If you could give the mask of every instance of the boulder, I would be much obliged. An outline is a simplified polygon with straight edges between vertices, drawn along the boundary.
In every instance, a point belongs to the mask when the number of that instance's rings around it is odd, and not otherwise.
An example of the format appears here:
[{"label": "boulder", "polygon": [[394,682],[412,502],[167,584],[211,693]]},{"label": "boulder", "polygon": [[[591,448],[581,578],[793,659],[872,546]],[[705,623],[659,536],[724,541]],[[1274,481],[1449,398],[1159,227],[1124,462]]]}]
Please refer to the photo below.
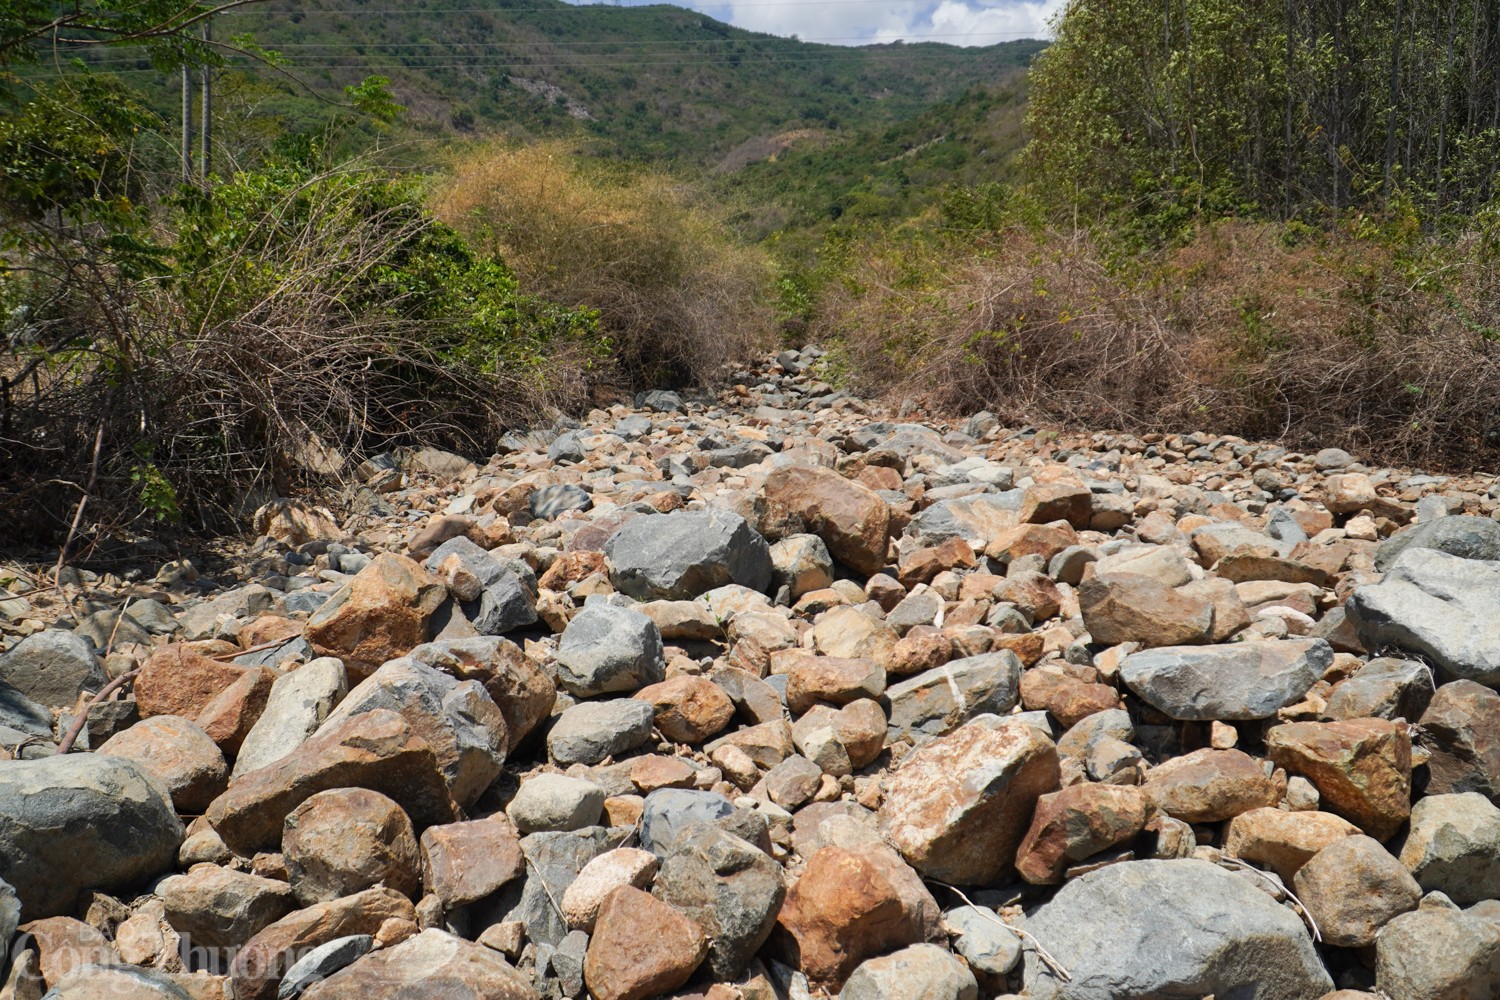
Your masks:
[{"label": "boulder", "polygon": [[734,806],[729,800],[714,792],[679,789],[661,789],[647,795],[642,809],[640,836],[642,847],[663,858],[672,850],[679,837],[687,830],[699,824],[712,826],[734,814]]},{"label": "boulder", "polygon": [[1363,835],[1340,838],[1316,854],[1298,870],[1291,885],[1317,925],[1325,943],[1336,947],[1361,948],[1374,944],[1381,929],[1396,916],[1417,908],[1423,890],[1402,865],[1375,839]]},{"label": "boulder", "polygon": [[53,989],[45,995],[46,1000],[175,1000],[194,1000],[193,996],[168,974],[153,970],[117,965],[85,964],[77,966],[52,983]]},{"label": "boulder", "polygon": [[529,977],[510,965],[498,952],[437,929],[428,929],[393,946],[372,952],[323,981],[311,984],[302,994],[303,1000],[341,1000],[345,998],[398,996],[405,1000],[535,1000],[538,994]]},{"label": "boulder", "polygon": [[1329,694],[1323,714],[1326,719],[1336,720],[1371,717],[1414,721],[1422,715],[1433,695],[1432,676],[1429,668],[1419,661],[1390,657],[1378,657],[1367,662],[1352,676],[1337,683]]},{"label": "boulder", "polygon": [[310,796],[332,788],[361,787],[386,794],[398,802],[418,829],[456,819],[455,808],[436,752],[399,713],[380,708],[325,727],[290,754],[265,767],[237,777],[206,811],[207,819],[229,847],[245,855],[280,844],[284,818]]},{"label": "boulder", "polygon": [[1031,948],[1025,954],[1024,982],[1027,995],[1038,1000],[1120,1000],[1154,997],[1233,997],[1237,1000],[1315,1000],[1334,988],[1303,923],[1290,908],[1282,906],[1250,882],[1203,860],[1136,861],[1110,865],[1069,882],[1050,900],[1030,911],[1022,924],[1072,976],[1066,983],[1054,975]]},{"label": "boulder", "polygon": [[799,534],[783,538],[768,549],[772,564],[772,584],[778,588],[786,587],[790,599],[794,602],[805,594],[831,586],[834,579],[833,560],[823,540],[814,534]]},{"label": "boulder", "polygon": [[1147,772],[1144,789],[1158,809],[1170,816],[1191,823],[1212,823],[1230,819],[1249,810],[1276,805],[1279,795],[1266,766],[1239,750],[1206,748],[1166,761]]},{"label": "boulder", "polygon": [[1096,643],[1107,645],[1133,642],[1145,647],[1173,647],[1211,642],[1213,638],[1214,606],[1210,600],[1187,595],[1151,577],[1128,573],[1097,575],[1084,582],[1077,592],[1085,626]]},{"label": "boulder", "polygon": [[218,746],[201,728],[186,719],[174,716],[155,716],[144,720],[105,741],[97,750],[99,754],[133,760],[168,788],[175,810],[190,815],[200,814],[227,787],[228,767]]},{"label": "boulder", "polygon": [[1500,995],[1500,924],[1463,911],[1439,896],[1429,898],[1416,910],[1394,917],[1376,937],[1375,986],[1383,996],[1419,1000],[1476,1000]]},{"label": "boulder", "polygon": [[155,891],[164,904],[165,918],[191,948],[230,949],[240,947],[261,930],[289,914],[297,904],[287,883],[236,870],[200,864],[185,874],[172,876],[161,881]]},{"label": "boulder", "polygon": [[888,739],[893,742],[908,737],[915,741],[923,741],[944,735],[973,718],[983,714],[1006,715],[1018,704],[1023,665],[1016,654],[1007,650],[955,660],[892,685],[886,689],[885,699],[889,707]]},{"label": "boulder", "polygon": [[787,670],[786,702],[792,713],[801,714],[820,702],[840,706],[856,700],[879,698],[886,688],[885,670],[871,660],[828,656],[800,656],[793,660]]},{"label": "boulder", "polygon": [[93,754],[79,754],[0,764],[0,877],[13,886],[24,918],[32,920],[72,912],[82,891],[90,889],[112,892],[136,888],[173,867],[184,832],[166,788],[135,761]]},{"label": "boulder", "polygon": [[509,752],[515,750],[547,719],[555,704],[557,693],[556,684],[542,669],[528,659],[517,643],[498,637],[472,637],[428,643],[413,649],[410,657],[462,680],[476,680],[482,683],[506,720]]},{"label": "boulder", "polygon": [[1245,860],[1275,872],[1289,886],[1297,871],[1316,854],[1338,841],[1359,834],[1359,828],[1341,817],[1316,810],[1292,811],[1267,806],[1249,810],[1233,817],[1228,824],[1223,846],[1226,855]]},{"label": "boulder", "polygon": [[1265,736],[1268,758],[1291,773],[1306,776],[1318,790],[1323,807],[1347,818],[1377,840],[1386,841],[1404,824],[1411,810],[1411,741],[1407,725],[1380,719],[1359,719],[1324,723],[1291,723],[1273,728]]},{"label": "boulder", "polygon": [[598,764],[607,757],[622,755],[641,746],[650,739],[655,716],[652,704],[632,699],[619,699],[611,701],[584,702],[566,709],[557,719],[546,737],[549,756],[558,764]]},{"label": "boulder", "polygon": [[188,719],[196,718],[221,694],[243,676],[247,669],[196,652],[190,646],[174,644],[157,649],[148,657],[132,687],[140,715],[144,718],[160,715],[173,715]]},{"label": "boulder", "polygon": [[208,703],[196,718],[196,723],[219,748],[227,760],[233,760],[242,747],[244,741],[264,710],[275,681],[280,675],[270,667],[256,667],[247,670],[233,683]]},{"label": "boulder", "polygon": [[584,865],[561,899],[561,908],[570,928],[592,933],[601,906],[613,891],[624,885],[648,891],[659,868],[659,859],[648,851],[632,848],[619,848],[599,855]]},{"label": "boulder", "polygon": [[568,624],[561,637],[556,654],[559,684],[577,697],[591,697],[604,694],[629,692],[665,680],[663,647],[659,629],[648,617],[634,610],[606,604],[591,604],[578,613]]},{"label": "boulder", "polygon": [[689,600],[718,587],[733,583],[764,593],[772,582],[772,562],[767,542],[740,515],[717,507],[698,511],[681,511],[630,520],[616,530],[604,547],[611,567],[610,578],[617,590],[640,600]]},{"label": "boulder", "polygon": [[421,852],[424,890],[438,898],[447,910],[480,901],[525,874],[525,864],[516,829],[503,815],[488,818],[429,827],[421,836],[419,847]]},{"label": "boulder", "polygon": [[729,725],[734,716],[734,704],[730,697],[717,683],[700,676],[683,674],[639,690],[632,696],[653,706],[655,726],[667,739],[677,743],[700,744],[715,736]]},{"label": "boulder", "polygon": [[71,707],[85,691],[97,691],[105,685],[107,679],[91,642],[75,633],[54,628],[27,636],[0,656],[0,682],[4,682],[32,701],[47,707]]},{"label": "boulder", "polygon": [[372,935],[349,935],[313,948],[289,969],[278,987],[277,1000],[295,1000],[311,985],[331,976],[370,952],[376,943]]},{"label": "boulder", "polygon": [[411,821],[393,799],[365,788],[330,789],[310,796],[286,816],[281,847],[293,892],[303,907],[353,894],[381,884],[414,899],[421,886],[419,850]]},{"label": "boulder", "polygon": [[789,530],[771,532],[774,541],[791,534],[811,533],[821,537],[834,559],[865,575],[876,573],[885,565],[890,524],[890,509],[878,494],[864,486],[846,479],[831,470],[813,466],[789,466],[774,470],[766,479],[762,498],[766,509],[761,524],[789,525]]},{"label": "boulder", "polygon": [[488,924],[517,921],[525,925],[525,937],[536,944],[554,947],[569,933],[569,926],[559,910],[559,904],[586,865],[595,858],[615,848],[625,836],[625,831],[595,827],[571,832],[541,832],[528,835],[520,840],[527,876],[512,883],[490,900],[479,903],[474,911],[477,919]]},{"label": "boulder", "polygon": [[1420,715],[1419,738],[1421,746],[1428,751],[1428,779],[1424,794],[1449,794],[1475,791],[1494,799],[1500,796],[1500,693],[1472,681],[1462,680],[1443,685],[1432,696],[1426,711]]},{"label": "boulder", "polygon": [[976,973],[988,977],[1005,976],[1021,962],[1023,949],[1022,940],[999,917],[994,911],[986,907],[966,905],[945,911],[943,921],[951,935],[956,935],[953,945],[954,949]]},{"label": "boulder", "polygon": [[1500,523],[1487,517],[1469,516],[1448,516],[1422,521],[1393,535],[1380,544],[1375,554],[1375,567],[1382,571],[1390,568],[1402,553],[1410,549],[1431,549],[1464,559],[1482,561],[1500,561]]},{"label": "boulder", "polygon": [[594,1000],[646,1000],[675,990],[689,980],[708,951],[709,943],[701,927],[675,908],[636,888],[625,886],[615,889],[600,907],[584,961],[584,980]]},{"label": "boulder", "polygon": [[839,995],[839,1000],[979,1000],[978,984],[969,967],[944,948],[931,944],[915,944],[889,955],[871,959],[861,964],[849,978]]},{"label": "boulder", "polygon": [[1424,891],[1440,891],[1456,902],[1465,905],[1500,896],[1500,810],[1481,794],[1470,792],[1429,796],[1419,800],[1412,809],[1409,832],[1400,852],[1400,860]]},{"label": "boulder", "polygon": [[681,838],[665,856],[652,894],[675,907],[701,927],[710,940],[708,965],[716,981],[736,981],[771,933],[786,893],[782,868],[764,852],[739,837],[718,828],[699,828],[694,836]]},{"label": "boulder", "polygon": [[604,788],[588,780],[557,774],[542,773],[524,780],[506,810],[506,814],[522,833],[553,830],[568,831],[596,825],[602,813],[606,794]]},{"label": "boulder", "polygon": [[985,714],[911,753],[886,780],[884,800],[879,810],[882,830],[906,860],[926,876],[961,885],[988,885],[1010,870],[1038,798],[1059,785],[1059,762],[1055,745],[1043,734],[1023,723]]},{"label": "boulder", "polygon": [[1247,641],[1221,646],[1160,648],[1129,654],[1120,664],[1120,677],[1135,693],[1172,718],[1183,721],[1244,721],[1271,718],[1280,708],[1300,700],[1333,662],[1333,650],[1321,639],[1290,639],[1286,640]]},{"label": "boulder", "polygon": [[447,597],[446,588],[412,559],[385,552],[371,561],[309,618],[303,635],[319,656],[335,656],[343,662],[352,680],[362,680],[385,662],[403,655],[427,640],[430,620]]},{"label": "boulder", "polygon": [[342,663],[335,658],[323,657],[309,662],[277,678],[272,685],[265,707],[245,738],[235,759],[231,775],[235,777],[271,764],[295,750],[324,723],[333,709],[348,692],[347,676]]},{"label": "boulder", "polygon": [[1438,668],[1445,680],[1466,679],[1493,687],[1500,686],[1500,561],[1469,560],[1434,548],[1408,548],[1394,560],[1381,582],[1357,587],[1344,606],[1363,647],[1374,650],[1397,649],[1424,659]]},{"label": "boulder", "polygon": [[1143,829],[1151,811],[1150,799],[1139,787],[1084,783],[1043,795],[1038,799],[1031,823],[1017,850],[1016,869],[1026,881],[1040,885],[1061,883],[1067,868],[1107,849],[1134,839]]}]

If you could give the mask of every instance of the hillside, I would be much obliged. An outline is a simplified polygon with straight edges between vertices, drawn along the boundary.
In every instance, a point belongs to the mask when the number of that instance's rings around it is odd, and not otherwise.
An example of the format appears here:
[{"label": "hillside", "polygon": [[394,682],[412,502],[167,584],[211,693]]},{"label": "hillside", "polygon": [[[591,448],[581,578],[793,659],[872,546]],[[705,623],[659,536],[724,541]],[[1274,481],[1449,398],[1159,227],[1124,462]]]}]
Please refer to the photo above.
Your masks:
[{"label": "hillside", "polygon": [[[281,6],[247,7],[221,16],[215,27],[220,39],[248,34],[286,59],[284,69],[307,87],[281,86],[286,92],[268,105],[294,118],[315,112],[307,90],[327,98],[372,73],[387,76],[398,99],[411,109],[413,122],[426,130],[483,131],[502,129],[530,137],[579,133],[595,138],[603,154],[713,165],[742,144],[796,129],[842,130],[876,128],[896,123],[1028,64],[1042,43],[1027,40],[974,49],[930,43],[851,47],[812,43],[745,31],[669,4],[640,7],[576,6],[553,0],[473,0],[457,10],[439,0],[424,0],[396,11],[378,3],[314,0],[294,11]],[[137,85],[153,77],[147,58],[116,50],[95,58],[97,65],[126,70]]]}]

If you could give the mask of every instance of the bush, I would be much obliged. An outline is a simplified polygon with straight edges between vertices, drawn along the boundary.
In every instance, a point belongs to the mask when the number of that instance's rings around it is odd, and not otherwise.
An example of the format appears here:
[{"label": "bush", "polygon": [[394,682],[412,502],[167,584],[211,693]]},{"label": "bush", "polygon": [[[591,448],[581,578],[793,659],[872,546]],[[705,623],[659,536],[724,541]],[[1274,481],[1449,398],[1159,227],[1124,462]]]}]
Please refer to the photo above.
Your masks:
[{"label": "bush", "polygon": [[705,381],[720,366],[746,357],[767,343],[772,327],[769,266],[762,252],[739,245],[711,213],[693,204],[682,187],[664,175],[579,162],[557,144],[516,150],[489,146],[461,160],[433,200],[439,217],[478,245],[504,258],[529,290],[544,298],[596,311],[623,375],[633,386]]}]

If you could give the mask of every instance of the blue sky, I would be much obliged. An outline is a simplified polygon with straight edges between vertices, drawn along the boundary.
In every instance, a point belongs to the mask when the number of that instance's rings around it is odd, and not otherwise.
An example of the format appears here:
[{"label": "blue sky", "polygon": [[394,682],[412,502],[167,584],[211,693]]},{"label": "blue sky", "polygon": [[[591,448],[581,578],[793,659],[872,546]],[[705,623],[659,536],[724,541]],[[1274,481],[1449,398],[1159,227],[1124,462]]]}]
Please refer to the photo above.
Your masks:
[{"label": "blue sky", "polygon": [[[705,0],[668,0],[743,28],[786,36],[795,34],[805,40],[852,44],[897,40],[943,42],[959,45],[986,45],[1026,37],[1046,37],[1048,20],[1065,5],[1066,0],[953,0],[906,2],[883,0],[750,0],[740,3]],[[626,5],[636,5],[640,0],[621,0]]]}]

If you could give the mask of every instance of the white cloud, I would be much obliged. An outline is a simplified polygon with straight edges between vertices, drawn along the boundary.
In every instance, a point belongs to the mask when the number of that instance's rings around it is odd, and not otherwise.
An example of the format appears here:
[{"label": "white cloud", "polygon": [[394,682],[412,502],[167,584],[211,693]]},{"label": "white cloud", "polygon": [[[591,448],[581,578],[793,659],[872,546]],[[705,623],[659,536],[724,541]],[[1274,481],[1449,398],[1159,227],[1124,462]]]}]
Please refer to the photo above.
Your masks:
[{"label": "white cloud", "polygon": [[1066,5],[1067,0],[915,0],[888,2],[884,0],[746,0],[742,3],[707,0],[675,0],[681,4],[742,28],[779,35],[844,44],[858,44],[903,39],[914,42],[928,40],[958,45],[988,45],[1021,38],[1042,38],[1050,36],[1049,20]]}]

